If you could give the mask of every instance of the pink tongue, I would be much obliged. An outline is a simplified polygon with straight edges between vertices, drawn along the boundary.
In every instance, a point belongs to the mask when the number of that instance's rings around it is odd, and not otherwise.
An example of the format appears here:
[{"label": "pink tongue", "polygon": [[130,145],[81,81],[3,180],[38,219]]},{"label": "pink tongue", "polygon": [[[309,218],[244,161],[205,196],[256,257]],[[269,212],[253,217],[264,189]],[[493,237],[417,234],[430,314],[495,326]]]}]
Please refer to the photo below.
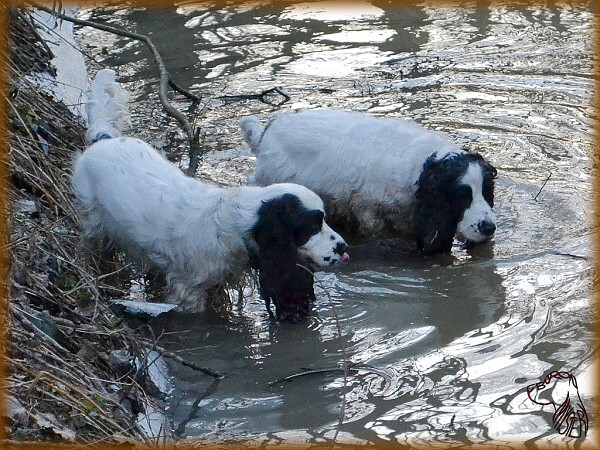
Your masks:
[{"label": "pink tongue", "polygon": [[346,253],[344,253],[341,258],[341,262],[343,263],[347,263],[350,259],[350,256]]}]

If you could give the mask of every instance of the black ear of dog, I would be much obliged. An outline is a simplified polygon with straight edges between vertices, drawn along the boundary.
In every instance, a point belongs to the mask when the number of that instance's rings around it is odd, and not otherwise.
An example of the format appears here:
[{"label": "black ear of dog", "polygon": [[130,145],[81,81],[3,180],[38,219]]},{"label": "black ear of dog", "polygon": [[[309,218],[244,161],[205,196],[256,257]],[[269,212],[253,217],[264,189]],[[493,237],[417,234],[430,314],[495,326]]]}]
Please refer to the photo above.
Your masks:
[{"label": "black ear of dog", "polygon": [[495,184],[494,180],[497,176],[497,172],[496,168],[489,163],[484,161],[483,167],[484,178],[482,192],[484,198],[488,204],[492,207],[494,206],[494,192]]},{"label": "black ear of dog", "polygon": [[416,206],[413,221],[413,228],[419,249],[423,255],[430,255],[450,252],[457,225],[457,221],[453,216],[447,190],[445,161],[436,159],[434,154],[428,158],[424,165],[423,170],[418,181],[418,187],[416,193]]},{"label": "black ear of dog", "polygon": [[476,153],[468,153],[467,156],[469,161],[476,162],[480,164],[482,168],[483,176],[482,194],[486,202],[492,207],[494,206],[494,193],[495,183],[494,181],[497,176],[497,169],[493,165],[488,162],[480,155]]},{"label": "black ear of dog", "polygon": [[[314,287],[314,279],[307,263],[299,254],[296,263],[295,268],[291,268],[291,272],[287,271],[283,274],[278,270],[272,270],[268,267],[259,272],[259,288],[261,297],[264,299],[267,309],[271,318],[276,317],[280,321],[300,322],[306,319],[310,314],[310,309],[311,303],[315,300]],[[270,307],[272,302],[275,306],[275,316],[273,314]]]},{"label": "black ear of dog", "polygon": [[294,238],[294,214],[300,201],[293,195],[286,194],[282,196],[264,203],[259,210],[259,219],[252,231],[255,240],[259,247],[258,254],[259,288],[271,317],[270,303],[274,302],[277,320],[299,321],[308,316],[310,312],[310,303],[314,298],[313,278],[312,274],[298,264],[308,267],[307,263],[298,253]]}]

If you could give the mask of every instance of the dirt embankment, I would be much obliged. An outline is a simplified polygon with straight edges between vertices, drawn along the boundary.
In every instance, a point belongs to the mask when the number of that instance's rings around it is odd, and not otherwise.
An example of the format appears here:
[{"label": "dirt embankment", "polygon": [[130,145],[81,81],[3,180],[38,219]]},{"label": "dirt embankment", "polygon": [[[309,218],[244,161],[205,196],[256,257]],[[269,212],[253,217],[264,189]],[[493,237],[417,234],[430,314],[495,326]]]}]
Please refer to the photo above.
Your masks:
[{"label": "dirt embankment", "polygon": [[[18,441],[74,442],[89,444],[136,442],[158,445],[137,422],[154,400],[148,398],[144,364],[134,363],[136,357],[143,361],[150,344],[141,340],[107,305],[107,299],[123,294],[111,276],[104,276],[80,253],[78,221],[69,186],[72,159],[84,146],[84,128],[80,118],[73,115],[67,105],[47,94],[36,81],[39,73],[53,73],[52,52],[38,33],[35,22],[25,9],[6,9],[9,26],[8,55],[3,55],[8,129],[4,165],[6,173],[5,196],[7,212],[5,216],[6,236],[3,245],[7,261],[6,292],[8,299],[3,317],[6,409],[5,444]],[[124,264],[118,260],[111,262],[115,275],[124,269]]]}]

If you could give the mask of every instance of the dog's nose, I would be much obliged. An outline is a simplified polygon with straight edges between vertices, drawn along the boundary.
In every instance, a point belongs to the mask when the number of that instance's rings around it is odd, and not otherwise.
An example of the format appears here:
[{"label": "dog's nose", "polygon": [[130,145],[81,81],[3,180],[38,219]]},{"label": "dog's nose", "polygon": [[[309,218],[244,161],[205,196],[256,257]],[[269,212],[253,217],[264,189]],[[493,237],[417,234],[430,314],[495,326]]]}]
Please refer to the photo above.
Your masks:
[{"label": "dog's nose", "polygon": [[495,223],[494,223],[490,221],[483,221],[478,224],[479,231],[486,236],[490,236],[494,234],[496,227]]}]

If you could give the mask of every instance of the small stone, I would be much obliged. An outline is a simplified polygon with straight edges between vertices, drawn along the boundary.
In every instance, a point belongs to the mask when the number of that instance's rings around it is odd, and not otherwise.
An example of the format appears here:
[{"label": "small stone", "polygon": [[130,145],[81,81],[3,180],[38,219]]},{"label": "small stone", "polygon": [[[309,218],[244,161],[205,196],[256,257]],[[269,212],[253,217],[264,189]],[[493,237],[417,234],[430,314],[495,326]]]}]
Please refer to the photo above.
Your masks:
[{"label": "small stone", "polygon": [[33,215],[37,213],[38,209],[36,204],[33,200],[29,200],[25,199],[26,200],[18,200],[13,203],[13,208],[15,212],[24,214]]}]

